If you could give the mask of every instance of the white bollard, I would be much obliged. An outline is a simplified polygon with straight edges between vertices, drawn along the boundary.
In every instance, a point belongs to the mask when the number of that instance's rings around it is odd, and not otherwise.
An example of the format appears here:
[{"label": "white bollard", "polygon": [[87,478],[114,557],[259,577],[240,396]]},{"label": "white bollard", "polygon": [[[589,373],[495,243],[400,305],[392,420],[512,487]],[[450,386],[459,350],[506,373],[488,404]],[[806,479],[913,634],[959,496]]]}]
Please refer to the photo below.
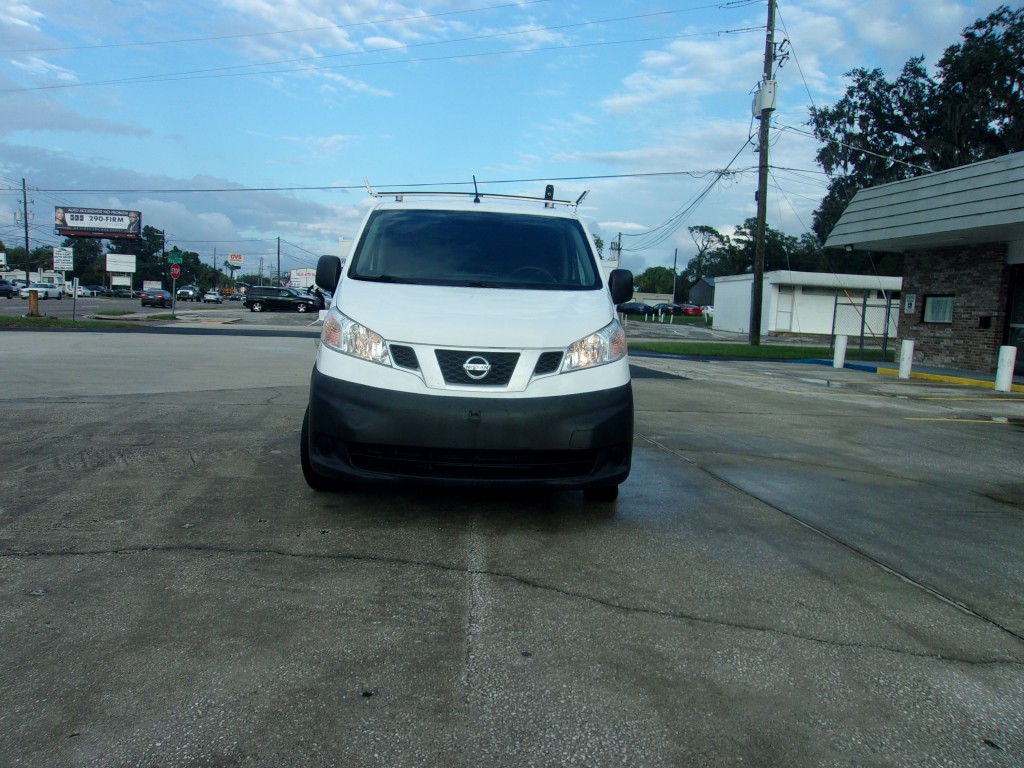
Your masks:
[{"label": "white bollard", "polygon": [[849,338],[845,335],[838,335],[835,339],[835,347],[834,352],[833,367],[837,369],[842,369],[845,365],[845,360]]},{"label": "white bollard", "polygon": [[1016,360],[1017,348],[1014,346],[1001,346],[999,350],[998,361],[995,384],[995,390],[1001,392],[1008,392],[1012,391],[1013,376]]},{"label": "white bollard", "polygon": [[899,371],[898,377],[901,379],[910,379],[913,360],[914,344],[914,340],[904,340],[901,345]]}]

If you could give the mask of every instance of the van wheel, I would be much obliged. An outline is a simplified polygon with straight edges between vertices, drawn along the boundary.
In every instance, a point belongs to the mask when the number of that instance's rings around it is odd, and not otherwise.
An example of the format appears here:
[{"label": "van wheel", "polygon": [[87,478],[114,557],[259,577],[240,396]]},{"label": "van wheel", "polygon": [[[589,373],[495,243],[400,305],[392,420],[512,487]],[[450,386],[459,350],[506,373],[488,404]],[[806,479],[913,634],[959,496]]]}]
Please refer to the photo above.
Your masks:
[{"label": "van wheel", "polygon": [[300,457],[303,476],[308,486],[315,491],[320,492],[340,490],[341,484],[317,472],[311,465],[309,453],[309,410],[307,406],[303,419],[300,436]]},{"label": "van wheel", "polygon": [[618,495],[618,485],[599,487],[584,489],[583,493],[584,501],[589,502],[611,502],[616,500]]},{"label": "van wheel", "polygon": [[250,302],[250,310],[253,312],[260,312],[264,311],[264,306],[262,302],[258,301],[253,301],[255,302]]},{"label": "van wheel", "polygon": [[309,311],[310,307],[306,303],[298,304],[296,308],[299,313],[305,313]]}]

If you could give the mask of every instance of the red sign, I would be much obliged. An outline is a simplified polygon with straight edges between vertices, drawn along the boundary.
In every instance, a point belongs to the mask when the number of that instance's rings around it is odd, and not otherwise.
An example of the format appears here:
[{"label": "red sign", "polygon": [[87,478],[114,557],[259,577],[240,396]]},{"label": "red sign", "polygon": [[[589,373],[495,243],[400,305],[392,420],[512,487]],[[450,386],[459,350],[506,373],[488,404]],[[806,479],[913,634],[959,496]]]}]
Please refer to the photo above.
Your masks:
[{"label": "red sign", "polygon": [[171,278],[176,280],[180,277],[181,271],[181,265],[176,263],[170,265],[170,274]]}]

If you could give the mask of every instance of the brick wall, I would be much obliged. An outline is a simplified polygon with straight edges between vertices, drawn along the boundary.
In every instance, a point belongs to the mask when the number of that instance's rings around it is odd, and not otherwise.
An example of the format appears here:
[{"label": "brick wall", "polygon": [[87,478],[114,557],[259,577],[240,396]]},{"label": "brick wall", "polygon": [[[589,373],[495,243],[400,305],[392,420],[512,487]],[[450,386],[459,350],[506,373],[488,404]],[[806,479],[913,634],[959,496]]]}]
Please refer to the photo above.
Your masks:
[{"label": "brick wall", "polygon": [[[1004,343],[1009,277],[1006,244],[994,243],[967,247],[934,249],[910,252],[905,255],[902,296],[916,296],[916,306],[913,314],[900,314],[899,338],[914,340],[914,363],[925,365],[993,373],[996,369],[999,347]],[[923,318],[925,298],[930,295],[953,296],[952,323],[924,323]]]}]

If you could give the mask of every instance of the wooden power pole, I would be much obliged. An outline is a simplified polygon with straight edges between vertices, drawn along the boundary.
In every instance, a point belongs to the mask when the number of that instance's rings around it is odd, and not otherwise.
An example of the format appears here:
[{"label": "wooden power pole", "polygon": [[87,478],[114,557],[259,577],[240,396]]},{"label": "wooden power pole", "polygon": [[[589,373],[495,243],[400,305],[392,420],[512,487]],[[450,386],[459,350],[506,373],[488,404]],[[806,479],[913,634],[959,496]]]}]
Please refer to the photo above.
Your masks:
[{"label": "wooden power pole", "polygon": [[775,0],[768,0],[768,17],[764,61],[764,73],[754,101],[754,114],[760,120],[759,143],[759,164],[755,250],[753,273],[749,343],[756,346],[760,344],[766,240],[766,219],[770,114],[775,109],[776,84],[773,78],[773,65],[775,57],[774,38]]}]

